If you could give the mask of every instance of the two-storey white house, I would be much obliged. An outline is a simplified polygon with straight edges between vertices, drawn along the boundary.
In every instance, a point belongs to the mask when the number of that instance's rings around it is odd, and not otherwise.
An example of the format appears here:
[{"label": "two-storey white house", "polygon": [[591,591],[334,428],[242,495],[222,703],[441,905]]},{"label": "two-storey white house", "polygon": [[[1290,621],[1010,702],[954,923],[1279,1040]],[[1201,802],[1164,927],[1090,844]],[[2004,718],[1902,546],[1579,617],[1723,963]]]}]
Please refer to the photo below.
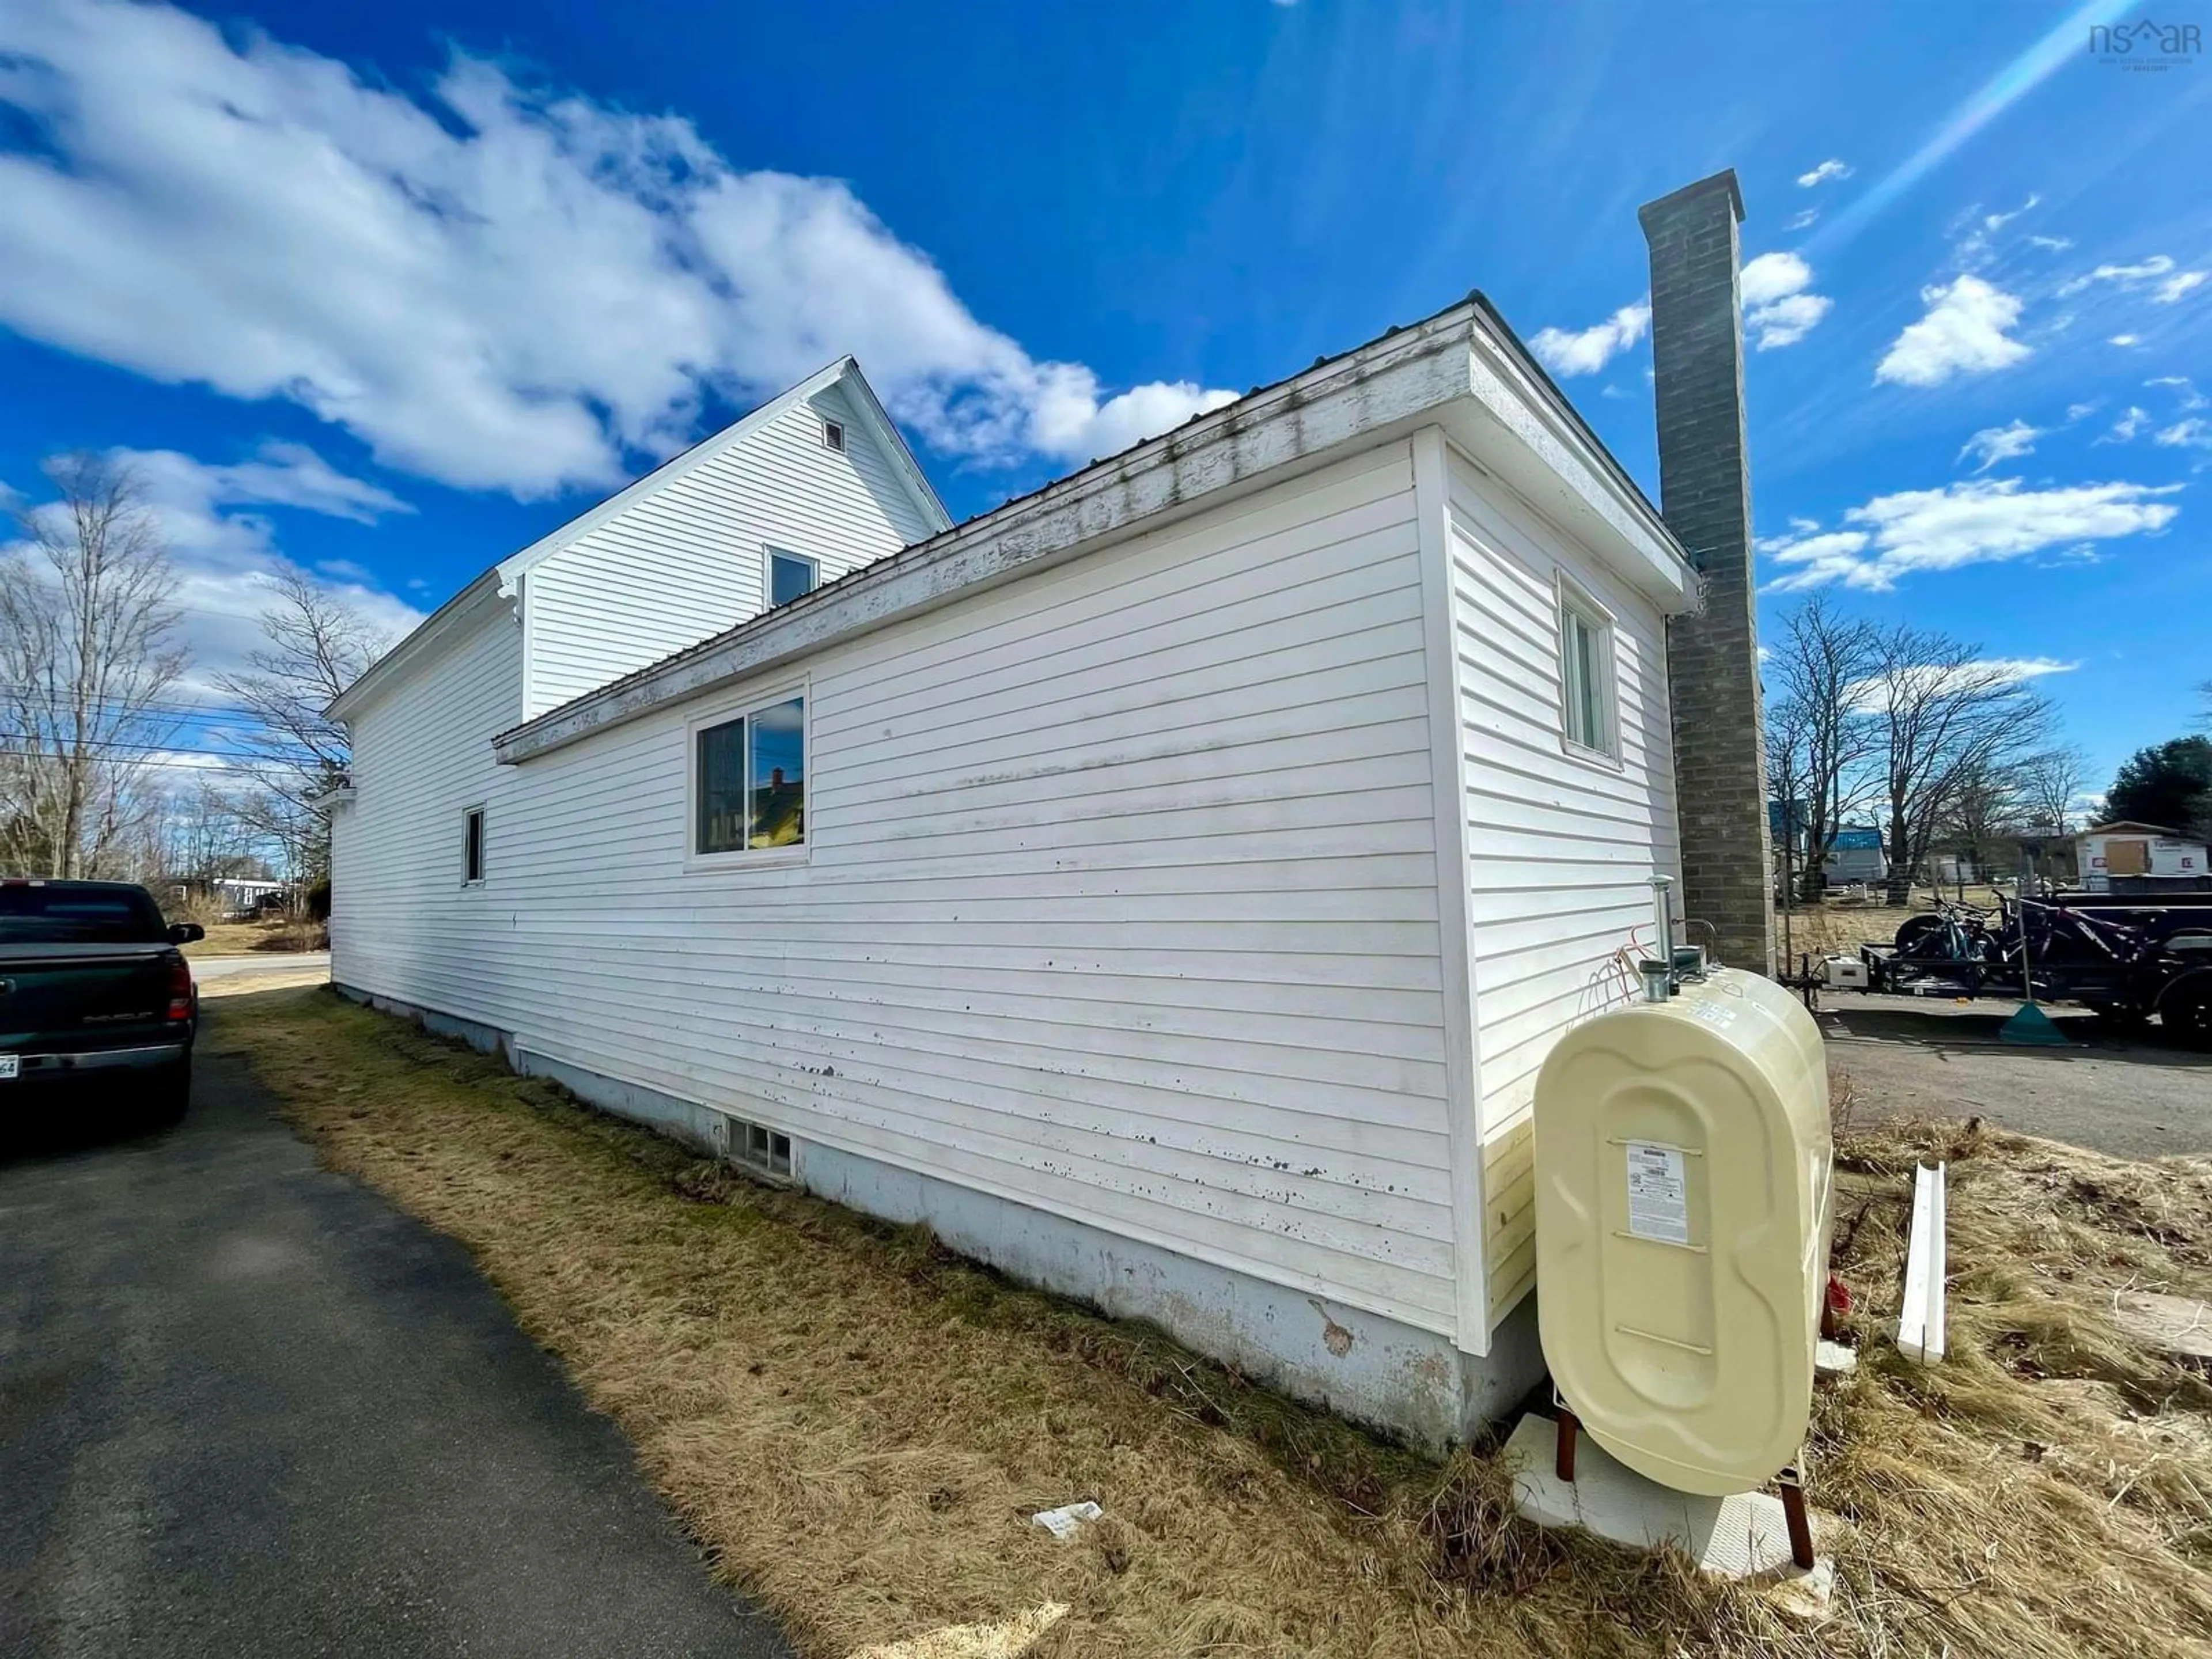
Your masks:
[{"label": "two-storey white house", "polygon": [[334,978],[347,991],[460,1033],[596,1103],[872,1214],[927,1223],[953,1246],[1024,1278],[1161,1324],[1199,1347],[1364,1419],[1441,1441],[1504,1408],[1535,1379],[1529,1117],[1534,1071],[1562,1029],[1626,991],[1619,955],[1650,913],[1649,875],[1679,867],[1666,634],[1698,586],[1682,545],[1487,304],[1475,297],[954,528],[849,359],[806,382],[487,574],[431,618],[333,706],[354,734],[352,783],[334,811]]}]

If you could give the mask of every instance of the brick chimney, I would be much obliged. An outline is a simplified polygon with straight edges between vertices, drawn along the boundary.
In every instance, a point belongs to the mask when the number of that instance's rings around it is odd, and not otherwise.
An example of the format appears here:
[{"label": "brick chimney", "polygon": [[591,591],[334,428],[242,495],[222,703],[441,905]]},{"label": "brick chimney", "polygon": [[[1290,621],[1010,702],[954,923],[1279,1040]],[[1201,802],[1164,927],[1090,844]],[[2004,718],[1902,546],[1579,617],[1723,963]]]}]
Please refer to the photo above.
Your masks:
[{"label": "brick chimney", "polygon": [[1702,589],[1698,611],[1669,622],[1668,651],[1683,870],[1682,915],[1714,926],[1719,958],[1729,965],[1773,973],[1771,865],[1753,585],[1751,508],[1746,434],[1738,228],[1744,209],[1732,169],[1686,186],[1643,207],[1638,215],[1650,248],[1655,383],[1663,517],[1690,554]]}]

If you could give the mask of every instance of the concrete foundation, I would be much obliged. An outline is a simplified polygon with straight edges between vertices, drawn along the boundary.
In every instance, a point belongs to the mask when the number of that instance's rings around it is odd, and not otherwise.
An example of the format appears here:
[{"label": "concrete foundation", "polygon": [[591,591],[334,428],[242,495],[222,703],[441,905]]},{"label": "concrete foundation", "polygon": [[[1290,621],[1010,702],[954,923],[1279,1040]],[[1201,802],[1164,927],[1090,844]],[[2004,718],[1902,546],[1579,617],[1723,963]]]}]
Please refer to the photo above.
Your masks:
[{"label": "concrete foundation", "polygon": [[[1449,1338],[998,1196],[793,1135],[793,1182],[822,1197],[884,1220],[926,1225],[950,1248],[1022,1281],[1088,1304],[1113,1317],[1148,1321],[1191,1347],[1295,1396],[1434,1449],[1470,1437],[1507,1414],[1544,1375],[1533,1296],[1524,1299],[1495,1333],[1488,1356],[1462,1353]],[[517,1072],[558,1082],[586,1103],[658,1131],[708,1156],[726,1156],[732,1116],[717,1109],[602,1075],[534,1051],[498,1029],[339,986],[342,994],[504,1057]]]}]

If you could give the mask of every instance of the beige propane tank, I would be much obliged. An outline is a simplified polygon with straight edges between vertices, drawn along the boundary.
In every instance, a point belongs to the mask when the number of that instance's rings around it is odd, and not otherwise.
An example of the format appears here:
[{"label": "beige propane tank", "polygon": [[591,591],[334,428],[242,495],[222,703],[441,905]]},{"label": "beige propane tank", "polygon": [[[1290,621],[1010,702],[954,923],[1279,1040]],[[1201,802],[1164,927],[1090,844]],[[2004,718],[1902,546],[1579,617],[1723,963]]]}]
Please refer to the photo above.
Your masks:
[{"label": "beige propane tank", "polygon": [[1538,1304],[1542,1346],[1561,1398],[1599,1444],[1622,1463],[1673,1489],[1714,1497],[1755,1489],[1796,1461],[1808,1427],[1832,1218],[1832,1149],[1825,1058],[1816,1023],[1784,988],[1756,975],[1717,968],[1681,982],[1671,997],[1609,1011],[1571,1030],[1553,1049],[1540,1074],[1534,1105]]}]

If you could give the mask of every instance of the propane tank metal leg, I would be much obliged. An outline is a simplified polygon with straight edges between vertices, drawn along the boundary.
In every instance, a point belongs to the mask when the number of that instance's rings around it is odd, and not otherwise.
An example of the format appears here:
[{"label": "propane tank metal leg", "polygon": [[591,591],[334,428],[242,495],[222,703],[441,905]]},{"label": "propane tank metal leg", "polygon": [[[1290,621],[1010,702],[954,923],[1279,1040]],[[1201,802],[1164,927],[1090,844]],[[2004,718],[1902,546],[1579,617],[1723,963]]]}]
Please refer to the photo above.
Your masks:
[{"label": "propane tank metal leg", "polygon": [[1814,1565],[1815,1557],[1800,1470],[1794,1466],[1782,1470],[1778,1479],[1794,1565],[1809,1571]]},{"label": "propane tank metal leg", "polygon": [[1570,1486],[1575,1482],[1576,1456],[1578,1441],[1579,1422],[1572,1410],[1561,1403],[1558,1408],[1555,1470],[1558,1479]]}]

